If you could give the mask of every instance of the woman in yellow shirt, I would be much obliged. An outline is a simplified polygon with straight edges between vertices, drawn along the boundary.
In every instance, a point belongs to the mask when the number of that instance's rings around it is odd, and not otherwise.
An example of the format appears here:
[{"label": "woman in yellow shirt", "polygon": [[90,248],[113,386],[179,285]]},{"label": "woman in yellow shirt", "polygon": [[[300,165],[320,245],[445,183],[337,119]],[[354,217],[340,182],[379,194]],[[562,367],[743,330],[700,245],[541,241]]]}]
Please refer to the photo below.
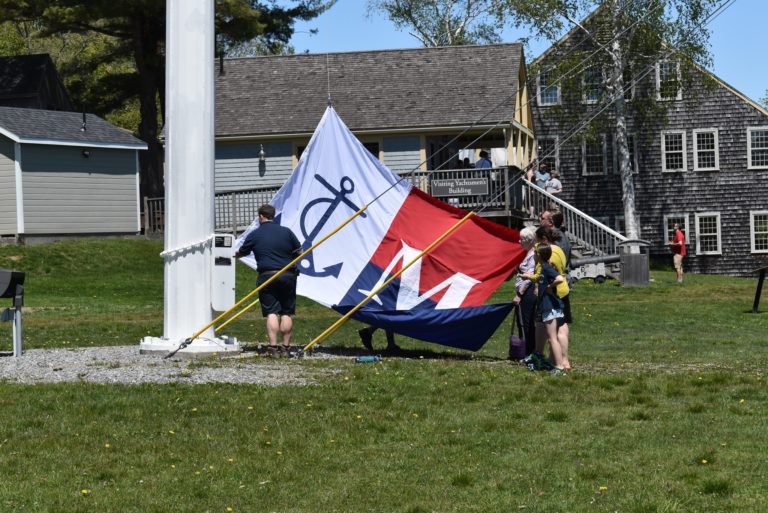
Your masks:
[{"label": "woman in yellow shirt", "polygon": [[[552,253],[549,263],[553,266],[564,279],[557,285],[556,292],[558,296],[564,303],[564,318],[558,323],[557,338],[561,348],[563,357],[562,364],[566,371],[571,369],[568,356],[569,336],[569,325],[572,321],[572,317],[569,296],[570,289],[567,282],[566,257],[561,248],[556,245],[559,240],[558,234],[549,227],[541,226],[536,230],[536,243],[547,243],[551,245]],[[542,354],[547,340],[545,330],[537,324],[536,337],[536,353]],[[541,265],[537,264],[533,274],[523,275],[524,279],[530,279],[536,284],[541,273]]]}]

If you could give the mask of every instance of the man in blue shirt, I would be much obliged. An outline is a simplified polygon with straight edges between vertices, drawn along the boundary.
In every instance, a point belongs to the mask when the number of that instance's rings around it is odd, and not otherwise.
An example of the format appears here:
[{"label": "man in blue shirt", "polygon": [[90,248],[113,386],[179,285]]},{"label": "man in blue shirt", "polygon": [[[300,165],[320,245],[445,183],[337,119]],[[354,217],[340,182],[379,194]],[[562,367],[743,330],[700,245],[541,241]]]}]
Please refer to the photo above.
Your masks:
[{"label": "man in blue shirt", "polygon": [[539,169],[535,171],[534,175],[535,183],[539,188],[544,189],[547,183],[551,177],[548,170],[548,166],[542,163],[539,167]]},{"label": "man in blue shirt", "polygon": [[[253,252],[258,268],[257,286],[261,285],[296,258],[301,252],[301,246],[295,235],[289,228],[274,223],[275,211],[273,206],[266,204],[258,208],[259,227],[248,235],[240,248],[235,254],[235,258],[241,258]],[[297,269],[293,268],[283,273],[258,293],[263,316],[266,320],[270,356],[290,356],[290,342],[293,324],[291,316],[295,314]],[[282,333],[282,347],[277,346],[278,333]]]},{"label": "man in blue shirt", "polygon": [[491,160],[489,159],[489,155],[487,151],[481,150],[479,154],[480,158],[475,164],[475,168],[479,169],[486,168],[492,168],[493,166]]}]

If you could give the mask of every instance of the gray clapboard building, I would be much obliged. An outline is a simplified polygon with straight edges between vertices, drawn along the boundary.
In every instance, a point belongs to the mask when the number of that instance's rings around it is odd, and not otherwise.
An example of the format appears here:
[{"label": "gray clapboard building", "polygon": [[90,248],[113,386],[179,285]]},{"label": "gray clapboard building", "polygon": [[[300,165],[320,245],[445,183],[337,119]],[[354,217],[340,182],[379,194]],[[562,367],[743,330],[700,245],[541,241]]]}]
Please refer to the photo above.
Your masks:
[{"label": "gray clapboard building", "polygon": [[140,232],[138,151],[146,148],[146,144],[95,115],[35,109],[0,107],[0,236],[26,240],[88,235],[135,234]]},{"label": "gray clapboard building", "polygon": [[[687,236],[686,268],[694,272],[737,275],[745,275],[768,264],[768,111],[709,72],[699,67],[690,68],[689,80],[683,80],[679,62],[672,57],[644,67],[636,66],[626,77],[631,85],[625,96],[629,102],[644,95],[655,97],[660,108],[655,115],[628,108],[627,127],[641,237],[651,242],[651,259],[672,264],[668,245],[674,223],[679,223]],[[569,56],[574,47],[589,55],[595,45],[577,28],[533,62],[530,88],[535,98],[534,116],[539,155],[553,168],[558,170],[563,184],[561,199],[619,232],[624,230],[622,191],[611,111],[600,121],[593,122],[589,130],[575,131],[575,127],[602,107],[602,95],[596,75],[601,70],[589,67],[572,80],[578,87],[559,81],[563,56]],[[589,30],[594,31],[589,18],[584,22]]]},{"label": "gray clapboard building", "polygon": [[498,165],[525,165],[533,152],[533,138],[522,44],[501,44],[497,45],[430,48],[322,54],[305,54],[223,60],[216,77],[216,148],[215,181],[217,192],[283,184],[289,176],[328,104],[329,96],[338,114],[366,147],[392,170],[403,173],[418,170],[434,169],[465,149],[474,163],[481,148],[496,150]]}]

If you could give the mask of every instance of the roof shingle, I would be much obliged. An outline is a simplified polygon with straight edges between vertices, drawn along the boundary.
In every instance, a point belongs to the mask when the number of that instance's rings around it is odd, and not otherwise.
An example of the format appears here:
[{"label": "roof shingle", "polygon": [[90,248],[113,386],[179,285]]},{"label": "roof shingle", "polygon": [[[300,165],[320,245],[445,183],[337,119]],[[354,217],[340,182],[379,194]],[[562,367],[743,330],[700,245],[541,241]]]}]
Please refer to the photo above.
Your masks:
[{"label": "roof shingle", "polygon": [[[221,137],[309,133],[313,132],[327,105],[329,81],[333,106],[348,126],[354,131],[464,126],[479,122],[489,124],[512,119],[514,114],[514,95],[517,91],[519,70],[523,59],[523,49],[520,43],[480,46],[460,46],[360,52],[259,57],[224,60],[224,74],[216,76],[216,136]],[[503,105],[489,112],[506,98]]]},{"label": "roof shingle", "polygon": [[146,144],[125,130],[117,127],[93,114],[86,114],[86,131],[82,130],[83,114],[75,112],[69,112],[7,107],[0,107],[0,129],[26,142],[33,140],[50,141],[63,143],[102,144],[141,146]]}]

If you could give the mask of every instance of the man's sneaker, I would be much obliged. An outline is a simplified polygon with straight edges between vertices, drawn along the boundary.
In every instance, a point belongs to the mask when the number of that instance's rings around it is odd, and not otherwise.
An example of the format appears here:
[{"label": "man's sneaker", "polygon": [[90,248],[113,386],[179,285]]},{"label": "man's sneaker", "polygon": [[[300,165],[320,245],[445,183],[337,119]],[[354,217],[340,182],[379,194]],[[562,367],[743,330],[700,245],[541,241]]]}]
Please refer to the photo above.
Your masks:
[{"label": "man's sneaker", "polygon": [[560,368],[554,367],[552,367],[548,372],[552,375],[557,376],[561,376],[566,374],[565,370]]},{"label": "man's sneaker", "polygon": [[290,345],[286,346],[287,345],[284,345],[280,346],[280,356],[284,358],[289,358],[291,357],[290,350]]},{"label": "man's sneaker", "polygon": [[373,351],[372,342],[372,335],[371,331],[367,328],[363,328],[357,331],[359,335],[362,343],[364,347],[368,350],[372,352]]},{"label": "man's sneaker", "polygon": [[279,355],[280,351],[278,346],[276,345],[269,345],[267,349],[267,355],[270,357],[275,358],[279,357]]}]

